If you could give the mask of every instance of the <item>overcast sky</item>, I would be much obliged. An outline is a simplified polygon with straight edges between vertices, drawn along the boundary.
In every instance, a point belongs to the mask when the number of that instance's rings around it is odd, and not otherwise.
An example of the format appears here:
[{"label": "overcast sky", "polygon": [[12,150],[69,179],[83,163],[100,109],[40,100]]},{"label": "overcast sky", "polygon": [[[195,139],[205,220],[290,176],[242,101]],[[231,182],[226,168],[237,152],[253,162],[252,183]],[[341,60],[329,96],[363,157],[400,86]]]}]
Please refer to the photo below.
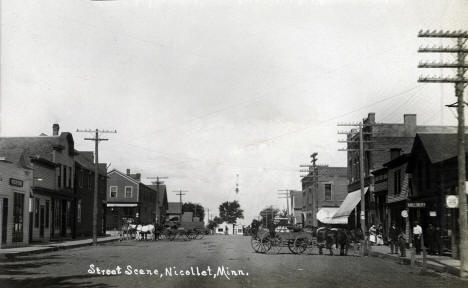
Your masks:
[{"label": "overcast sky", "polygon": [[[402,123],[404,113],[417,113],[418,124],[456,124],[453,112],[441,106],[455,102],[453,86],[416,83],[420,74],[440,75],[441,71],[423,71],[417,68],[418,60],[439,60],[439,55],[418,55],[417,48],[422,44],[441,43],[417,38],[419,29],[468,29],[468,0],[416,1],[272,1],[175,1],[125,0],[111,1],[1,0],[1,136],[27,136],[51,133],[53,123],[59,123],[62,131],[74,131],[78,128],[117,129],[118,133],[107,135],[110,141],[101,143],[100,160],[121,171],[129,168],[145,177],[166,175],[170,201],[179,201],[173,190],[189,190],[183,201],[198,202],[216,214],[222,201],[238,199],[244,209],[247,223],[267,204],[285,208],[285,199],[278,199],[277,189],[300,189],[299,165],[308,163],[311,152],[318,152],[319,163],[335,166],[346,166],[346,153],[336,151],[340,148],[337,122],[358,122],[370,112],[376,112],[376,121]],[[75,147],[80,150],[93,150],[93,144],[82,139],[88,135],[74,133]],[[236,174],[239,174],[240,194],[234,195]]]}]

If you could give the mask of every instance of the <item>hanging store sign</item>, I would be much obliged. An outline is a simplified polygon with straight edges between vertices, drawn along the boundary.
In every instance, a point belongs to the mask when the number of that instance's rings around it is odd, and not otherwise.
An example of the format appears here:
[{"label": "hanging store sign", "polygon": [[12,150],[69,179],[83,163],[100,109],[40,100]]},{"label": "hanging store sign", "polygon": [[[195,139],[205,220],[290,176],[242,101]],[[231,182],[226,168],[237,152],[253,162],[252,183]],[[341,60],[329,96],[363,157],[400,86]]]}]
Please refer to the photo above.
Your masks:
[{"label": "hanging store sign", "polygon": [[22,187],[23,187],[23,181],[18,179],[12,178],[9,179],[9,183],[11,186]]},{"label": "hanging store sign", "polygon": [[401,215],[403,218],[407,218],[408,216],[408,211],[407,210],[403,210],[401,211]]},{"label": "hanging store sign", "polygon": [[459,198],[458,200],[458,195],[447,195],[446,198],[446,207],[449,208],[458,208]]},{"label": "hanging store sign", "polygon": [[437,216],[437,212],[435,211],[429,211],[429,216],[432,217],[436,217]]},{"label": "hanging store sign", "polygon": [[424,208],[426,205],[426,203],[422,202],[409,202],[408,204],[408,208]]}]

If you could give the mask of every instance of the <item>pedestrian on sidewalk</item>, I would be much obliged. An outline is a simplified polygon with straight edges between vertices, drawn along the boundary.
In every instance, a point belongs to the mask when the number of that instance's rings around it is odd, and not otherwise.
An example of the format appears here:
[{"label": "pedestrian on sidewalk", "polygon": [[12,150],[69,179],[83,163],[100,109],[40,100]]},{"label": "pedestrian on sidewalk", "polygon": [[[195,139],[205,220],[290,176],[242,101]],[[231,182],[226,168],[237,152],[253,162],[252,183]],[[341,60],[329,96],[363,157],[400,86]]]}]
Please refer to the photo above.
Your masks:
[{"label": "pedestrian on sidewalk", "polygon": [[413,244],[416,249],[416,255],[420,255],[421,253],[421,237],[423,232],[421,227],[417,221],[415,221],[413,228]]},{"label": "pedestrian on sidewalk", "polygon": [[435,253],[435,230],[432,224],[430,223],[426,231],[426,236],[428,236],[424,239],[427,239],[428,254],[430,255],[434,255]]},{"label": "pedestrian on sidewalk", "polygon": [[401,257],[406,257],[406,236],[404,232],[402,231],[400,231],[397,238],[398,242],[398,245],[400,249]]},{"label": "pedestrian on sidewalk", "polygon": [[398,238],[398,237],[400,233],[399,229],[396,226],[393,222],[389,230],[389,237],[390,247],[391,251],[390,254],[398,254],[399,247]]},{"label": "pedestrian on sidewalk", "polygon": [[436,255],[442,255],[442,245],[441,234],[440,227],[438,226],[435,227],[434,236],[434,241],[435,251]]},{"label": "pedestrian on sidewalk", "polygon": [[375,225],[371,225],[368,232],[369,232],[369,239],[370,245],[376,245],[377,243],[377,227]]}]

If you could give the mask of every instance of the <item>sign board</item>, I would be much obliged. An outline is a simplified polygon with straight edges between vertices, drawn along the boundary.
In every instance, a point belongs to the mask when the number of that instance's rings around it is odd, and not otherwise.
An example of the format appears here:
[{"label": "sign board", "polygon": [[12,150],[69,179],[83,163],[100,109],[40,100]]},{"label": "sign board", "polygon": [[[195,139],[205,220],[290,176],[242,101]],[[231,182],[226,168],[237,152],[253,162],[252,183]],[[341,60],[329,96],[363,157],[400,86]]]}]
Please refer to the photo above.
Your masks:
[{"label": "sign board", "polygon": [[447,195],[446,198],[446,204],[447,208],[458,208],[458,202],[459,204],[458,195]]},{"label": "sign board", "polygon": [[422,202],[408,202],[408,208],[424,208],[426,205],[426,203]]},{"label": "sign board", "polygon": [[403,210],[401,211],[401,215],[403,218],[407,218],[408,216],[408,211],[407,210]]},{"label": "sign board", "polygon": [[429,214],[430,217],[436,217],[437,216],[437,212],[435,211],[430,211]]},{"label": "sign board", "polygon": [[18,179],[12,178],[9,179],[9,183],[11,186],[22,187],[23,187],[23,181]]}]

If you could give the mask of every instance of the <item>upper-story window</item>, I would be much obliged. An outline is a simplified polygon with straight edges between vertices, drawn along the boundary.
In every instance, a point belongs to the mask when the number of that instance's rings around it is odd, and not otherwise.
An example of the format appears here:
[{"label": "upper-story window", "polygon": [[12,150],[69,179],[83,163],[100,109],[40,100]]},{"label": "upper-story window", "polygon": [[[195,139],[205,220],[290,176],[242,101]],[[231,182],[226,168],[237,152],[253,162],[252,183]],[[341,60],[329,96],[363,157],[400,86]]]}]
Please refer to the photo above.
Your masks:
[{"label": "upper-story window", "polygon": [[110,198],[115,198],[117,197],[118,187],[116,186],[110,186]]},{"label": "upper-story window", "polygon": [[132,187],[130,186],[125,186],[125,198],[132,198]]},{"label": "upper-story window", "polygon": [[56,168],[57,174],[57,187],[60,188],[62,183],[62,165],[59,164]]},{"label": "upper-story window", "polygon": [[401,192],[401,171],[399,170],[395,171],[394,172],[394,195],[399,195]]},{"label": "upper-story window", "polygon": [[326,201],[328,200],[332,200],[332,185],[330,184],[324,184],[325,195],[325,199]]},{"label": "upper-story window", "polygon": [[68,187],[67,182],[68,182],[67,173],[67,166],[65,165],[62,166],[63,172],[63,186],[64,188]]}]

